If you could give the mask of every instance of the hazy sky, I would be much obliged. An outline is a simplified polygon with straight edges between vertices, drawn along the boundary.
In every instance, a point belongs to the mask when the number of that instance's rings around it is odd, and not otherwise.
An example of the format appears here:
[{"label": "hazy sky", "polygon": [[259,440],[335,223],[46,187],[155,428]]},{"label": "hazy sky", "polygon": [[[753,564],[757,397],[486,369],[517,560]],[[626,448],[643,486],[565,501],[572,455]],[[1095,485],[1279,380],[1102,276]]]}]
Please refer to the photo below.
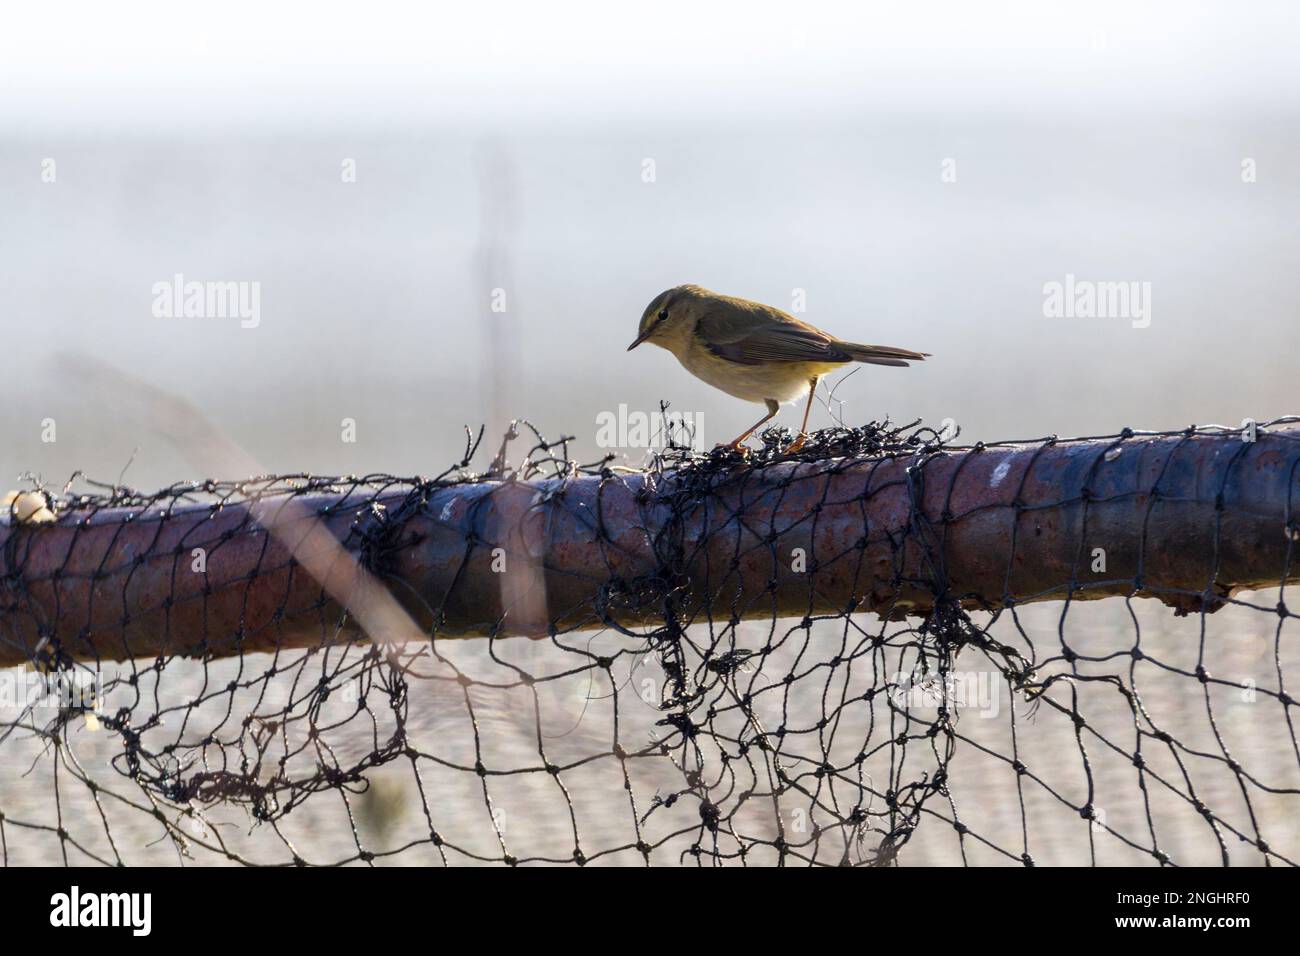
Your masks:
[{"label": "hazy sky", "polygon": [[718,118],[720,109],[759,112],[781,107],[820,113],[866,96],[901,111],[951,109],[955,103],[1109,110],[1181,110],[1267,105],[1297,79],[1295,11],[1290,3],[972,3],[662,2],[639,4],[522,2],[433,4],[330,2],[272,4],[240,1],[205,6],[155,2],[110,5],[91,2],[7,5],[0,43],[0,104],[6,123],[138,124],[158,128],[346,116],[370,120],[498,116],[525,123],[539,110],[550,117],[669,111]]},{"label": "hazy sky", "polygon": [[[461,448],[461,425],[521,415],[576,438],[575,455],[597,458],[596,419],[621,407],[648,413],[663,400],[703,419],[706,442],[729,441],[760,411],[697,382],[660,349],[624,352],[644,305],[664,288],[689,281],[789,308],[803,294],[807,319],[845,338],[934,352],[921,368],[864,370],[840,387],[846,419],[957,420],[970,440],[1167,427],[1295,413],[1293,357],[1300,342],[1295,274],[1300,242],[1300,29],[1288,4],[700,4],[238,4],[11,5],[0,33],[0,312],[13,356],[0,409],[0,481],[29,470],[60,480],[77,468],[112,479],[137,450],[129,477],[146,485],[193,476],[162,442],[50,361],[61,351],[80,350],[188,398],[274,470],[437,472]],[[1047,316],[1043,288],[1070,277],[1151,284],[1152,322]],[[176,276],[260,288],[260,323],[154,315],[154,286]],[[508,290],[508,313],[488,310],[496,287]],[[358,441],[340,442],[342,420],[356,420]],[[42,440],[45,419],[58,421],[58,443]]]}]

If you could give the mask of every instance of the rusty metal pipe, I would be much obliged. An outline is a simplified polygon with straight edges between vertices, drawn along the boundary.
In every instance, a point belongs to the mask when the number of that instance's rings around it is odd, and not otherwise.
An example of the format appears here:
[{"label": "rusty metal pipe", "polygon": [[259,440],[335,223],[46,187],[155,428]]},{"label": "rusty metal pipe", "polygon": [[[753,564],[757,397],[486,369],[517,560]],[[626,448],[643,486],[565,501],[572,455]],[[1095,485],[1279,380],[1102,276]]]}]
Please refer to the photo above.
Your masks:
[{"label": "rusty metal pipe", "polygon": [[[1281,585],[1297,578],[1292,559],[1300,462],[1300,430],[1279,430],[1246,442],[1238,432],[1123,437],[947,450],[929,455],[789,462],[709,474],[674,472],[431,487],[416,507],[402,507],[410,489],[285,496],[294,506],[270,533],[276,498],[214,505],[165,502],[146,509],[63,510],[55,524],[0,526],[0,667],[23,663],[50,651],[81,661],[180,655],[214,657],[358,638],[348,596],[373,572],[424,632],[444,637],[524,634],[660,622],[665,599],[686,615],[708,606],[713,621],[842,613],[849,607],[893,616],[925,613],[940,595],[973,607],[1127,594],[1158,598],[1184,611],[1216,604],[1237,590]],[[342,561],[329,588],[306,571],[297,543],[324,528],[357,561]]]}]

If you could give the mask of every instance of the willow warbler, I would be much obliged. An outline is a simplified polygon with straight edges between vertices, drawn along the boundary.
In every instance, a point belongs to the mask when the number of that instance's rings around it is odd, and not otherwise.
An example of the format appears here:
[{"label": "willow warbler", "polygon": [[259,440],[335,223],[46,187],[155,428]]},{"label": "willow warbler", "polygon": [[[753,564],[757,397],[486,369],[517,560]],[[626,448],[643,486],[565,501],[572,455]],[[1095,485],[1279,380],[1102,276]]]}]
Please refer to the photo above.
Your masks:
[{"label": "willow warbler", "polygon": [[793,402],[807,389],[808,399],[799,436],[785,451],[796,451],[804,444],[808,419],[818,379],[835,368],[854,362],[901,367],[925,358],[929,353],[843,341],[772,306],[714,292],[690,283],[660,293],[646,308],[629,351],[646,341],[670,351],[691,374],[736,398],[765,404],[768,413],[729,445],[738,448],[758,428],[777,414],[781,403]]}]

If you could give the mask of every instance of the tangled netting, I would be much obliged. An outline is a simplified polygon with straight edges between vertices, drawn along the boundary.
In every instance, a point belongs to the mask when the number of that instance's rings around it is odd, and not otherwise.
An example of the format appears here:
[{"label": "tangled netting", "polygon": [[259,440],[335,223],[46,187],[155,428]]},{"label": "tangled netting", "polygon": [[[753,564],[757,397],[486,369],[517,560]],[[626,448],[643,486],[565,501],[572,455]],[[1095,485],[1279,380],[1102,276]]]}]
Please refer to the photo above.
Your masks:
[{"label": "tangled netting", "polygon": [[[437,478],[293,476],[177,485],[152,494],[84,481],[9,498],[0,605],[0,852],[7,863],[596,863],[785,864],[1284,863],[1300,860],[1300,755],[1286,680],[1300,662],[1294,619],[1285,602],[1296,530],[1289,505],[1300,468],[1300,435],[1284,420],[1256,427],[953,447],[920,425],[827,429],[787,456],[788,434],[772,429],[748,457],[724,448],[701,454],[673,441],[645,470],[570,462],[565,442],[538,442],[516,465],[504,443],[484,471],[472,471],[479,441],[468,441],[464,460]],[[367,637],[366,616],[347,600],[371,580],[410,629]],[[346,583],[332,589],[300,551],[314,525],[343,547],[321,565]]]}]

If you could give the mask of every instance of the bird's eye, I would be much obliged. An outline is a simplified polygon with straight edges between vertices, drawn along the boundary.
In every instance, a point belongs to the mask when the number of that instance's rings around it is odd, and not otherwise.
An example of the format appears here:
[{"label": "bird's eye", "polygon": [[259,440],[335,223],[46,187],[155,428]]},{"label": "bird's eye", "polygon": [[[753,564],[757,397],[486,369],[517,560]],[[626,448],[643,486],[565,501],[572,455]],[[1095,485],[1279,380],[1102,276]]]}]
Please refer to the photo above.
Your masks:
[{"label": "bird's eye", "polygon": [[659,312],[658,317],[659,321],[665,321],[668,317],[668,311],[666,307]]}]

